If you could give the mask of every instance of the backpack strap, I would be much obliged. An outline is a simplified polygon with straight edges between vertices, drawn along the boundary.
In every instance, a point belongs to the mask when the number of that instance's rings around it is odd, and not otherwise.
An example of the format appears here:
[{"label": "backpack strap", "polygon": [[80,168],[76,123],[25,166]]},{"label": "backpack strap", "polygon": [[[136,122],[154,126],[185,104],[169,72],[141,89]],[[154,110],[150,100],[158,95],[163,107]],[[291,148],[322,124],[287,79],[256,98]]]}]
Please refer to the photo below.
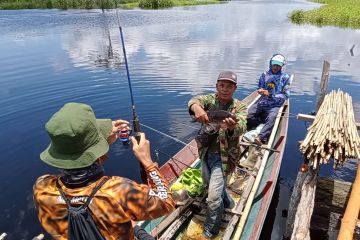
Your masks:
[{"label": "backpack strap", "polygon": [[[109,180],[109,177],[106,177],[101,180],[101,182],[95,187],[94,187],[91,193],[84,204],[80,207],[83,208],[87,208],[90,203],[90,202],[96,193],[102,186],[103,185]],[[56,182],[56,184],[57,188],[65,202],[66,202],[68,208],[72,206],[71,205],[70,201],[65,195],[65,194],[62,189],[59,183],[59,178]]]},{"label": "backpack strap", "polygon": [[66,198],[65,194],[62,189],[59,183],[59,178],[56,182],[56,184],[57,188],[65,202],[66,202],[67,207],[68,209],[71,205],[70,204],[70,202],[68,198]]},{"label": "backpack strap", "polygon": [[109,179],[109,177],[104,177],[106,178],[103,178],[99,184],[95,187],[94,188],[93,190],[87,199],[87,200],[83,206],[81,207],[87,208],[90,203],[90,202],[96,193]]}]

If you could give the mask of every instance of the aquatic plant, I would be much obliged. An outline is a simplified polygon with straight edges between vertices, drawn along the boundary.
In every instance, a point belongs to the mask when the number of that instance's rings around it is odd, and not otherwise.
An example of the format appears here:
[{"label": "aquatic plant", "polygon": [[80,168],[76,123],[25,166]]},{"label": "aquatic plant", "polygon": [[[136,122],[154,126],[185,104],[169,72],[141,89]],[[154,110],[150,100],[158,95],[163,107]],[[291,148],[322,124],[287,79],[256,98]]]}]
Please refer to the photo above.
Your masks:
[{"label": "aquatic plant", "polygon": [[[49,9],[53,8],[62,9],[95,9],[93,8],[106,9],[115,8],[119,3],[119,5],[124,1],[118,0],[15,0],[17,1],[9,0],[0,0],[0,9]],[[138,0],[126,0],[126,2],[134,2]]]},{"label": "aquatic plant", "polygon": [[303,11],[297,10],[293,12],[290,16],[291,21],[298,24],[302,22],[304,18],[304,16]]},{"label": "aquatic plant", "polygon": [[113,9],[118,7],[127,8],[133,8],[137,7],[149,9],[153,9],[166,8],[174,6],[200,5],[222,3],[228,0],[14,0],[0,0],[0,10],[3,9],[53,9],[51,8],[67,10],[68,9]]},{"label": "aquatic plant", "polygon": [[151,9],[167,8],[170,7],[174,6],[174,2],[171,0],[140,0],[139,5],[140,8]]},{"label": "aquatic plant", "polygon": [[292,12],[289,17],[291,21],[298,24],[303,23],[309,23],[314,24],[319,26],[330,25],[342,27],[360,28],[360,0],[312,0],[315,2],[326,4],[317,9],[309,11],[297,10]]}]

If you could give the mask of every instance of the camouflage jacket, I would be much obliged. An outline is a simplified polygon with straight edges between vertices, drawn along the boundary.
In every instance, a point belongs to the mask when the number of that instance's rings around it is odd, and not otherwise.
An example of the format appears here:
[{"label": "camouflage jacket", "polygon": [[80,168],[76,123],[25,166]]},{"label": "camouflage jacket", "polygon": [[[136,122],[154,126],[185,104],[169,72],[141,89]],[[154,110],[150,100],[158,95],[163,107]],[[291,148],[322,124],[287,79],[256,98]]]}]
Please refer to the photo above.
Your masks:
[{"label": "camouflage jacket", "polygon": [[[148,185],[142,184],[138,184],[128,179],[116,176],[111,177],[98,191],[90,203],[89,208],[93,218],[100,232],[105,239],[116,240],[130,240],[134,239],[134,230],[130,220],[137,221],[156,218],[169,213],[173,210],[175,205],[167,183],[165,179],[161,174],[155,163],[146,168],[148,179]],[[62,240],[67,239],[67,233],[68,219],[67,206],[60,194],[56,186],[59,176],[45,175],[38,178],[33,188],[34,194],[34,199],[39,219],[44,229],[51,235],[53,239]],[[94,187],[99,184],[103,177],[85,187],[73,188],[67,188],[59,179],[59,184],[72,205],[84,204]]]},{"label": "camouflage jacket", "polygon": [[[239,120],[234,130],[230,133],[227,129],[221,128],[219,130],[217,141],[220,146],[220,151],[224,174],[227,175],[231,173],[234,169],[239,158],[240,153],[239,142],[239,138],[246,130],[246,120],[247,108],[245,104],[238,100],[234,99],[227,109],[222,109],[220,103],[218,99],[217,94],[208,94],[210,95],[205,95],[194,97],[188,102],[189,111],[190,115],[194,115],[190,108],[193,104],[197,104],[201,106],[205,111],[212,110],[226,110],[235,114],[238,120]],[[204,160],[205,155],[208,150],[208,147],[199,147],[199,153],[200,159]]]}]

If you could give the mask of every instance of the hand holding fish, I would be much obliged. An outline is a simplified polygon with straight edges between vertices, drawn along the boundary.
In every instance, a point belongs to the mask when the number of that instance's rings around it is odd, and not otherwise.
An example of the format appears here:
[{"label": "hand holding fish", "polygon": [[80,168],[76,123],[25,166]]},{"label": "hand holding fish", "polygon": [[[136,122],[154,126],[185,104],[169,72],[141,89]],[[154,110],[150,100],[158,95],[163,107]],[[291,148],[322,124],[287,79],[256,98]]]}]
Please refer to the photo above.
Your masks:
[{"label": "hand holding fish", "polygon": [[233,131],[234,130],[236,126],[238,121],[240,121],[236,118],[232,117],[227,117],[229,118],[226,118],[222,121],[221,126],[222,127],[227,129],[231,131]]},{"label": "hand holding fish", "polygon": [[191,106],[191,110],[194,112],[196,121],[200,122],[201,123],[205,124],[209,123],[209,119],[207,114],[203,108],[199,105],[198,104],[194,104]]}]

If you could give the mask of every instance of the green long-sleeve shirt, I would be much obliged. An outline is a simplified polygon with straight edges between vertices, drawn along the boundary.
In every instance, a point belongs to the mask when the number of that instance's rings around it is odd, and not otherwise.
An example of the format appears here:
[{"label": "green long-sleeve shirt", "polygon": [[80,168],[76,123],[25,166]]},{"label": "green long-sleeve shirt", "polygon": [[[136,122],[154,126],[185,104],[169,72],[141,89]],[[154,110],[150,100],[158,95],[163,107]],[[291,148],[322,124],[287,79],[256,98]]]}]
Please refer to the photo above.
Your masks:
[{"label": "green long-sleeve shirt", "polygon": [[[201,106],[205,111],[212,110],[225,110],[231,112],[235,114],[238,121],[236,126],[234,130],[230,132],[229,130],[222,128],[219,129],[218,137],[216,143],[220,152],[223,165],[223,169],[225,174],[231,173],[234,169],[235,165],[239,158],[240,152],[239,143],[239,139],[240,135],[246,131],[246,117],[247,109],[246,105],[239,100],[235,99],[229,104],[224,106],[220,102],[218,98],[217,94],[211,94],[207,95],[203,95],[194,97],[190,100],[188,104],[190,116],[195,114],[191,109],[192,104],[197,104]],[[204,159],[206,153],[209,149],[209,147],[199,147],[199,155],[202,160]],[[214,145],[211,145],[210,148],[214,150]]]}]

